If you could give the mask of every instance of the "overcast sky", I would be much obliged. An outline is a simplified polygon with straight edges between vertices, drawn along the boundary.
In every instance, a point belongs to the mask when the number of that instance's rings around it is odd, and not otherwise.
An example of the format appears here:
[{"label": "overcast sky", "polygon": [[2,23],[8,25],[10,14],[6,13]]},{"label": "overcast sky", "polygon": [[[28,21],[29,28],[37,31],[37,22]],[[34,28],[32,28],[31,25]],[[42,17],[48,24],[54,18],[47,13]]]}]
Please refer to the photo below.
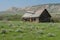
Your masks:
[{"label": "overcast sky", "polygon": [[7,9],[7,8],[14,7],[23,7],[30,6],[43,4],[54,3],[60,3],[60,0],[0,0],[0,11],[3,11]]}]

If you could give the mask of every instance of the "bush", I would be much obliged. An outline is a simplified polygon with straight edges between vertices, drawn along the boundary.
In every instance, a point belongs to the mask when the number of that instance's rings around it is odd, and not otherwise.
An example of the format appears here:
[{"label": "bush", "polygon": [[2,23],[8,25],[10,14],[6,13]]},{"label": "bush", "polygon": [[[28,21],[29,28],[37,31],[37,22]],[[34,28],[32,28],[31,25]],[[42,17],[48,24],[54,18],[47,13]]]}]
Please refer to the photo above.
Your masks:
[{"label": "bush", "polygon": [[44,34],[43,30],[38,31],[37,33],[42,35],[43,34]]},{"label": "bush", "polygon": [[1,34],[7,34],[7,30],[3,29],[2,31],[1,29]]},{"label": "bush", "polygon": [[52,33],[48,33],[48,37],[55,37],[56,35]]},{"label": "bush", "polygon": [[9,28],[9,32],[14,32],[14,30],[10,29]]},{"label": "bush", "polygon": [[52,18],[52,22],[60,22],[60,18]]},{"label": "bush", "polygon": [[16,32],[24,33],[23,32],[23,31],[19,29],[17,29]]},{"label": "bush", "polygon": [[4,26],[1,26],[1,28],[4,28]]}]

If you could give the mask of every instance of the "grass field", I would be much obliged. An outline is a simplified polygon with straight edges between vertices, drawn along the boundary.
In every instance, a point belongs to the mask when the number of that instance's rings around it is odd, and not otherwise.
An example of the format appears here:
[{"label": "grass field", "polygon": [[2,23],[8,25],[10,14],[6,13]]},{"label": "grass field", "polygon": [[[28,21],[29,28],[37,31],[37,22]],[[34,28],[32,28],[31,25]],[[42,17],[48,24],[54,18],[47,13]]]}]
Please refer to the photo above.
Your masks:
[{"label": "grass field", "polygon": [[27,22],[15,21],[0,21],[0,40],[60,40],[60,23],[31,23]]}]

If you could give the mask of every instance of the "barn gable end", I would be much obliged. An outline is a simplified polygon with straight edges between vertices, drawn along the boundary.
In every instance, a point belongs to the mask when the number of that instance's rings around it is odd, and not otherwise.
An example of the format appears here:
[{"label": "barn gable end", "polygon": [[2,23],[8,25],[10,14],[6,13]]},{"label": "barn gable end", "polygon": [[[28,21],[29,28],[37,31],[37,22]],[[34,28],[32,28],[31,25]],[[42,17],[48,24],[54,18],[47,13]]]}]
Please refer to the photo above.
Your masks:
[{"label": "barn gable end", "polygon": [[44,9],[44,10],[41,14],[39,18],[40,21],[43,22],[50,22],[51,20],[51,16],[47,10],[48,9]]}]

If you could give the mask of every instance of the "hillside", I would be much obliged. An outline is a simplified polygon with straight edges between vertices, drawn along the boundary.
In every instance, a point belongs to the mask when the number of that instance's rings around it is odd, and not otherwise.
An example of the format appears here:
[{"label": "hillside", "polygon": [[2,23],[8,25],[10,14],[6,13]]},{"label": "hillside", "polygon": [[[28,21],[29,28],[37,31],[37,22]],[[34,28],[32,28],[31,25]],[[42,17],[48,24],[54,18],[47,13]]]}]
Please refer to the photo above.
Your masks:
[{"label": "hillside", "polygon": [[28,10],[35,10],[45,8],[51,13],[53,13],[60,14],[60,4],[44,4],[42,5],[37,5],[29,7],[21,8],[12,7],[3,12],[4,11],[0,12],[0,14],[22,14],[26,12]]}]

